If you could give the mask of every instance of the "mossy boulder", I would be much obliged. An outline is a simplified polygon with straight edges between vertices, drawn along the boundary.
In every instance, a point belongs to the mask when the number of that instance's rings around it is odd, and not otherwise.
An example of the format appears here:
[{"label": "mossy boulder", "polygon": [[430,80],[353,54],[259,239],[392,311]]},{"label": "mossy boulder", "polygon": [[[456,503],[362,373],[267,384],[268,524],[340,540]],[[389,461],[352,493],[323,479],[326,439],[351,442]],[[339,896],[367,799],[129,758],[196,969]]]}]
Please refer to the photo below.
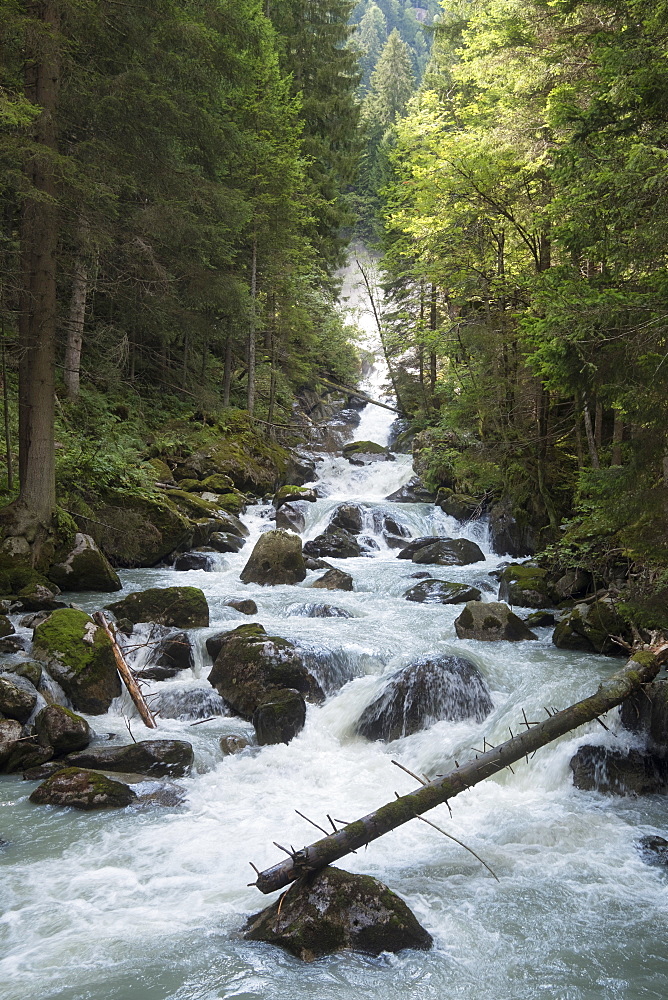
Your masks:
[{"label": "mossy boulder", "polygon": [[307,669],[298,650],[290,641],[278,636],[268,635],[260,624],[247,624],[239,627],[220,637],[213,667],[208,677],[209,681],[235,713],[249,720],[267,695],[277,689],[293,688],[308,700],[319,701],[323,696],[320,686]]},{"label": "mossy boulder", "polygon": [[229,478],[237,491],[259,495],[263,495],[273,490],[278,482],[284,481],[290,458],[288,451],[258,433],[246,415],[236,414],[232,421],[233,425],[228,432],[218,436],[215,443],[190,455],[183,466],[204,481],[211,475],[221,475]]},{"label": "mossy boulder", "polygon": [[298,690],[290,689],[277,689],[269,692],[262,700],[253,714],[252,721],[256,733],[257,743],[261,746],[282,743],[288,744],[304,727],[306,715],[306,707],[304,699]]},{"label": "mossy boulder", "polygon": [[209,627],[209,608],[203,592],[199,588],[178,586],[166,588],[150,588],[144,591],[131,593],[122,599],[107,606],[117,619],[125,619],[134,625],[140,622],[150,622],[176,628],[188,628]]},{"label": "mossy boulder", "polygon": [[332,568],[314,581],[310,586],[313,589],[341,590],[346,591],[353,591],[353,580],[352,576],[338,569]]},{"label": "mossy boulder", "polygon": [[73,609],[61,609],[54,612],[43,622],[35,628],[33,638],[33,656],[44,663],[49,673],[61,686],[77,710],[96,715],[107,712],[113,699],[121,694],[121,688],[111,643],[104,630],[96,625],[85,612]]},{"label": "mossy boulder", "polygon": [[187,517],[196,518],[203,518],[216,516],[219,510],[217,503],[211,501],[205,500],[198,496],[180,489],[170,489],[166,491],[166,495],[182,514]]},{"label": "mossy boulder", "polygon": [[553,602],[547,580],[547,570],[533,565],[511,564],[503,569],[500,576],[499,600],[518,607],[543,608],[552,606]]},{"label": "mossy boulder", "polygon": [[32,683],[24,677],[8,673],[0,673],[0,715],[24,723],[28,720],[37,704],[38,694]]},{"label": "mossy boulder", "polygon": [[69,545],[60,549],[48,572],[49,579],[62,590],[111,592],[121,590],[122,585],[118,575],[90,535],[77,532]]},{"label": "mossy boulder", "polygon": [[164,495],[114,491],[109,493],[103,501],[83,513],[82,521],[87,531],[114,566],[129,567],[151,567],[188,542],[193,530],[189,519]]},{"label": "mossy boulder", "polygon": [[370,464],[381,461],[394,461],[395,457],[389,450],[389,449],[371,441],[356,441],[345,444],[342,450],[343,457],[353,465],[361,466]]},{"label": "mossy boulder", "polygon": [[474,587],[466,584],[444,581],[436,579],[427,579],[411,588],[404,593],[404,598],[409,601],[428,604],[449,604],[466,603],[470,601],[480,601],[481,591]]},{"label": "mossy boulder", "polygon": [[241,513],[246,509],[247,503],[245,496],[240,493],[227,491],[227,492],[217,495],[216,503],[217,507],[231,514],[237,515]]},{"label": "mossy boulder", "polygon": [[538,638],[515,613],[503,602],[468,602],[464,610],[455,621],[455,630],[458,638],[482,641],[511,641],[534,640]]},{"label": "mossy boulder", "polygon": [[450,489],[441,489],[438,493],[436,501],[436,505],[447,515],[452,517],[461,522],[469,520],[477,515],[481,507],[481,501],[466,494],[456,493]]},{"label": "mossy boulder", "polygon": [[618,637],[623,641],[632,641],[632,633],[630,627],[617,609],[614,601],[608,597],[588,603],[578,604],[558,623],[553,634],[553,642],[558,648],[616,656],[627,655],[627,648],[618,642]]},{"label": "mossy boulder", "polygon": [[42,709],[37,715],[34,722],[34,733],[41,745],[53,748],[53,755],[57,757],[86,748],[93,737],[93,733],[85,719],[65,707],[58,705],[51,705]]},{"label": "mossy boulder", "polygon": [[175,482],[172,471],[166,462],[165,462],[159,458],[152,458],[147,463],[158,481],[164,484],[171,484]]},{"label": "mossy boulder", "polygon": [[[59,588],[44,575],[31,567],[18,563],[14,564],[9,560],[4,560],[0,566],[0,596],[9,596],[16,597],[24,601],[34,598],[53,602],[60,592]],[[26,606],[25,610],[32,610]],[[33,610],[42,610],[39,607]]]},{"label": "mossy boulder", "polygon": [[419,923],[405,902],[372,876],[353,874],[329,866],[296,882],[277,900],[264,910],[250,918],[244,930],[245,939],[276,944],[304,961],[312,961],[321,956],[347,949],[377,955],[383,952],[396,952],[406,948],[429,949],[432,944],[432,937]]},{"label": "mossy boulder", "polygon": [[0,615],[0,638],[4,638],[10,635],[15,634],[15,629],[8,617],[4,615]]},{"label": "mossy boulder", "polygon": [[47,779],[33,791],[29,798],[33,804],[65,806],[87,811],[106,808],[124,808],[136,800],[136,794],[127,784],[114,780],[99,772],[71,767],[59,771]]},{"label": "mossy boulder", "polygon": [[301,539],[292,533],[280,530],[271,530],[261,535],[255,545],[248,561],[240,574],[240,578],[243,583],[256,583],[262,585],[288,584],[293,585],[304,580],[306,575]]},{"label": "mossy boulder", "polygon": [[193,749],[190,743],[180,740],[155,739],[142,741],[119,747],[104,745],[91,746],[80,752],[69,754],[64,764],[74,767],[144,775],[148,777],[182,777],[190,772],[194,760]]},{"label": "mossy boulder", "polygon": [[275,494],[273,500],[274,507],[278,510],[283,504],[294,501],[316,502],[318,498],[314,489],[308,489],[302,486],[287,485],[280,488]]},{"label": "mossy boulder", "polygon": [[200,481],[200,488],[214,493],[223,495],[230,492],[234,492],[234,484],[230,477],[222,474],[212,474]]}]

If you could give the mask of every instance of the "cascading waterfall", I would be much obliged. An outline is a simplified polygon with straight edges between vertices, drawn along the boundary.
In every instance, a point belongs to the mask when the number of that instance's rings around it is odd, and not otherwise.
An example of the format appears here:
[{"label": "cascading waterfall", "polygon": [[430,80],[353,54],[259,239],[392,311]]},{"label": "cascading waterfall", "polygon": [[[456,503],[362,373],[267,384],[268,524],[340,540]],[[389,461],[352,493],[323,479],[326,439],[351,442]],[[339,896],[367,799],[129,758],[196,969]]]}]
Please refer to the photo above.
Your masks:
[{"label": "cascading waterfall", "polygon": [[[378,530],[378,511],[389,513],[414,536],[445,534],[472,538],[482,545],[486,560],[461,568],[432,567],[434,577],[473,584],[493,601],[489,572],[498,565],[481,522],[462,526],[430,506],[387,503],[384,498],[412,475],[409,457],[356,469],[340,457],[327,456],[319,466],[320,499],[309,507],[305,539],[322,532],[341,500],[358,502],[369,512],[364,531],[377,539],[379,549],[363,557],[330,561],[354,577],[354,592],[308,590],[316,571],[300,586],[242,586],[238,576],[258,535],[272,526],[268,507],[251,508],[245,518],[252,535],[241,553],[226,555],[215,571],[129,570],[122,574],[125,591],[178,584],[201,586],[210,604],[212,628],[199,631],[194,668],[147,688],[163,705],[157,736],[188,739],[195,747],[196,774],[180,782],[188,797],[180,807],[86,813],[33,806],[26,800],[34,785],[11,776],[0,782],[0,941],[0,996],[5,1000],[242,1000],[352,1000],[360,994],[385,1000],[456,997],[460,1000],[571,1000],[664,998],[668,992],[668,959],[665,952],[667,885],[665,872],[644,863],[634,844],[642,834],[665,834],[665,808],[662,799],[613,799],[573,790],[567,762],[580,742],[632,745],[633,736],[620,730],[616,739],[595,726],[542,749],[532,761],[483,783],[454,802],[452,819],[443,805],[430,816],[471,847],[498,873],[499,884],[467,852],[420,822],[407,825],[340,863],[350,870],[375,875],[404,897],[434,938],[434,951],[373,958],[345,952],[307,966],[273,948],[241,941],[239,927],[267,902],[252,886],[251,860],[262,869],[278,860],[273,840],[302,846],[315,833],[295,812],[296,808],[321,821],[328,814],[349,822],[414,786],[411,778],[390,764],[394,757],[416,773],[441,774],[486,739],[500,743],[522,720],[544,717],[544,706],[565,707],[592,690],[616,665],[611,659],[557,650],[544,629],[538,642],[509,644],[458,641],[452,624],[462,608],[404,601],[417,567],[386,547]],[[250,621],[301,646],[328,695],[323,705],[308,707],[306,728],[288,745],[253,748],[222,760],[218,742],[223,735],[251,736],[252,726],[225,714],[193,726],[192,705],[214,714],[205,637]],[[354,734],[360,715],[380,694],[388,676],[419,659],[462,655],[477,665],[491,694],[492,712],[483,720],[443,721],[386,745]],[[90,720],[98,735],[149,737],[123,696],[107,716]],[[354,437],[385,444],[393,414],[367,405]],[[135,634],[126,646],[138,668],[150,659],[149,634]],[[349,614],[318,618],[294,609],[325,601]],[[239,595],[255,599],[258,617],[245,618],[224,602]],[[86,611],[100,607],[99,594],[72,595]],[[190,706],[190,720],[178,719],[177,705]]]}]

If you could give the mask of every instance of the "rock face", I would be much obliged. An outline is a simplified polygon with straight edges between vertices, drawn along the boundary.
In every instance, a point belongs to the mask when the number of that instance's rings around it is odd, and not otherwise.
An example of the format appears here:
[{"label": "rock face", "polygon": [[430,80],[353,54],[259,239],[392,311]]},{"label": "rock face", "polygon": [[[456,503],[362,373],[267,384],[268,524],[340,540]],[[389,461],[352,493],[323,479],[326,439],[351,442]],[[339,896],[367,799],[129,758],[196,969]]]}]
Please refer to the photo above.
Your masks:
[{"label": "rock face", "polygon": [[581,746],[570,762],[575,786],[582,790],[592,790],[607,794],[620,795],[639,794],[668,794],[668,763],[665,759],[654,754],[634,749],[627,752],[611,750],[604,746],[592,745]]},{"label": "rock face", "polygon": [[152,777],[180,777],[188,774],[193,764],[193,751],[190,743],[178,740],[147,740],[120,747],[113,747],[106,745],[94,746],[80,752],[69,755],[64,763],[72,767],[117,772],[139,774]]},{"label": "rock face", "polygon": [[260,746],[282,743],[289,743],[304,727],[306,715],[306,706],[303,698],[299,691],[287,688],[270,691],[262,700],[254,712],[251,720],[256,732],[257,741]]},{"label": "rock face", "polygon": [[242,583],[257,583],[261,585],[285,584],[292,585],[304,581],[306,574],[301,541],[295,534],[280,530],[267,531],[260,536],[240,576]]},{"label": "rock face", "polygon": [[546,608],[553,605],[546,578],[548,574],[546,570],[536,566],[511,564],[503,569],[500,576],[499,600],[506,602],[517,607]]},{"label": "rock face", "polygon": [[86,720],[66,708],[56,705],[51,705],[41,710],[35,718],[34,727],[35,734],[39,742],[44,746],[52,748],[54,757],[58,757],[76,751],[82,750],[88,746],[92,738],[93,734]]},{"label": "rock face", "polygon": [[25,678],[5,673],[0,675],[0,713],[4,716],[25,723],[32,713],[37,703],[37,692],[32,683]]},{"label": "rock face", "polygon": [[315,557],[346,558],[357,557],[361,555],[361,547],[353,534],[343,528],[330,526],[323,533],[304,544],[304,554]]},{"label": "rock face", "polygon": [[304,961],[312,961],[320,956],[348,949],[376,955],[386,951],[396,952],[406,948],[429,949],[432,944],[431,936],[420,924],[404,902],[380,882],[369,876],[351,874],[330,866],[295,883],[281,898],[249,920],[244,931],[244,938],[276,944]]},{"label": "rock face", "polygon": [[33,638],[33,656],[45,664],[49,673],[61,686],[77,710],[96,715],[107,712],[113,699],[121,694],[121,686],[112,649],[112,644],[102,628],[98,627],[86,613],[73,609],[60,609],[55,611],[43,622],[35,628]]},{"label": "rock face", "polygon": [[476,666],[466,659],[452,656],[418,660],[389,677],[386,685],[380,696],[365,709],[356,726],[356,731],[368,739],[390,741],[424,730],[440,720],[458,721],[471,718],[480,723],[489,714],[493,707],[487,684]]},{"label": "rock face", "polygon": [[611,656],[627,655],[627,650],[616,641],[616,636],[628,641],[632,638],[629,626],[617,611],[611,598],[605,597],[588,604],[579,604],[558,623],[553,634],[553,642],[559,648],[598,653]]},{"label": "rock face", "polygon": [[291,688],[296,690],[308,700],[316,701],[322,699],[323,693],[317,682],[304,666],[298,651],[292,643],[280,637],[268,635],[260,624],[251,624],[239,627],[223,636],[214,664],[208,679],[234,712],[246,719],[251,720],[255,711],[267,695],[277,689]]},{"label": "rock face", "polygon": [[642,734],[645,738],[649,748],[663,752],[668,751],[668,681],[656,680],[643,686],[642,690],[626,699],[620,707],[620,717],[622,725],[629,730]]},{"label": "rock face", "polygon": [[337,569],[330,569],[311,584],[311,588],[317,589],[353,591],[353,578],[349,574]]},{"label": "rock face", "polygon": [[117,574],[89,534],[76,533],[69,551],[59,553],[58,560],[49,569],[49,577],[61,590],[74,591],[92,591],[111,592],[121,590],[122,584]]},{"label": "rock face", "polygon": [[287,466],[284,478],[286,484],[291,485],[301,486],[314,480],[316,476],[316,464],[314,460],[307,456],[291,451],[287,462]]},{"label": "rock face", "polygon": [[406,484],[386,498],[388,501],[400,503],[433,503],[435,499],[435,493],[426,488],[419,476],[414,476]]},{"label": "rock face", "polygon": [[191,587],[170,587],[168,588],[153,588],[143,591],[131,593],[121,600],[108,605],[107,609],[113,612],[117,619],[126,619],[134,625],[140,622],[150,622],[176,628],[186,628],[209,627],[209,609],[205,596],[199,588]]},{"label": "rock face", "polygon": [[538,638],[525,624],[519,617],[515,615],[505,603],[499,602],[468,602],[464,610],[454,623],[457,636],[461,639],[473,639],[481,641],[495,641],[506,640],[510,641],[533,640]]},{"label": "rock face", "polygon": [[101,773],[71,767],[60,771],[45,780],[30,796],[30,801],[36,804],[66,806],[88,811],[106,808],[122,808],[136,800],[136,795],[127,784],[114,780]]},{"label": "rock face", "polygon": [[352,465],[362,466],[381,461],[395,461],[394,457],[388,449],[374,442],[366,441],[356,441],[345,444],[342,450],[343,457],[347,459]]},{"label": "rock face", "polygon": [[481,593],[477,588],[464,584],[432,579],[427,579],[406,591],[403,596],[407,600],[414,602],[429,604],[447,604],[466,603],[470,601],[480,601]]}]

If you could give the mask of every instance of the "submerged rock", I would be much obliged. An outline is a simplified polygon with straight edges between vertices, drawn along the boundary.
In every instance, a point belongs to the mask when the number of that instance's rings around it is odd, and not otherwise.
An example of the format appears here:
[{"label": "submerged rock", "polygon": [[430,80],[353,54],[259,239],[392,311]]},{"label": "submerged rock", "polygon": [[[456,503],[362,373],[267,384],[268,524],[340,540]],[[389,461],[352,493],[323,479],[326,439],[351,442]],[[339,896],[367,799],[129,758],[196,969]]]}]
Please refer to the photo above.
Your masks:
[{"label": "submerged rock", "polygon": [[349,611],[335,606],[324,604],[297,604],[291,606],[288,610],[288,616],[316,618],[353,618],[354,616]]},{"label": "submerged rock", "polygon": [[34,731],[40,744],[46,747],[51,747],[56,758],[72,752],[82,750],[88,746],[94,735],[85,719],[66,708],[62,706],[52,705],[41,710],[35,718]]},{"label": "submerged rock", "polygon": [[48,576],[61,590],[74,591],[92,591],[111,592],[121,590],[122,585],[118,575],[90,535],[77,532],[70,545],[66,546],[66,550],[59,552],[53,565],[49,568]]},{"label": "submerged rock", "polygon": [[150,588],[143,591],[131,593],[121,600],[108,605],[107,609],[113,612],[116,618],[126,619],[134,625],[140,622],[150,622],[176,628],[186,628],[209,627],[209,608],[202,590],[194,587],[177,586],[165,588]]},{"label": "submerged rock", "polygon": [[314,581],[310,586],[313,589],[321,589],[351,591],[353,590],[353,580],[352,576],[338,569],[330,569],[325,574]]},{"label": "submerged rock", "polygon": [[473,663],[461,657],[443,656],[417,660],[389,677],[382,693],[365,709],[356,726],[356,731],[369,739],[390,741],[424,730],[440,720],[457,721],[470,718],[480,723],[491,711],[493,706],[487,685],[481,673]]},{"label": "submerged rock", "polygon": [[654,835],[647,835],[640,838],[636,843],[639,852],[643,860],[649,864],[655,864],[663,866],[668,866],[668,840],[660,836]]},{"label": "submerged rock", "polygon": [[306,715],[306,705],[302,696],[296,689],[274,689],[264,697],[254,712],[252,718],[252,722],[255,729],[258,745],[263,746],[290,742],[304,727]]},{"label": "submerged rock", "polygon": [[248,740],[244,737],[236,735],[228,735],[220,738],[220,747],[224,756],[229,756],[240,752],[250,745]]},{"label": "submerged rock", "polygon": [[163,718],[177,719],[183,721],[196,720],[228,714],[227,707],[217,691],[210,687],[178,687],[170,685],[158,692],[156,697],[152,699],[151,706]]},{"label": "submerged rock", "polygon": [[635,749],[626,752],[614,750],[598,745],[585,745],[580,747],[570,762],[574,785],[581,790],[591,790],[614,795],[629,795],[664,794],[668,793],[668,761],[661,756]]},{"label": "submerged rock", "polygon": [[284,584],[293,585],[305,579],[306,569],[303,556],[301,539],[294,534],[280,530],[273,530],[262,534],[256,543],[249,559],[239,577],[244,584],[257,583],[261,585],[269,585]]},{"label": "submerged rock", "polygon": [[419,923],[404,901],[372,876],[352,874],[329,866],[294,883],[285,894],[264,910],[250,918],[244,930],[244,937],[249,940],[263,941],[278,945],[304,961],[312,961],[320,956],[347,949],[378,955],[382,952],[396,952],[405,948],[430,949],[432,937]]},{"label": "submerged rock", "polygon": [[310,556],[336,558],[349,558],[361,556],[360,546],[355,536],[343,528],[330,526],[325,531],[314,539],[306,542],[304,546],[304,553]]},{"label": "submerged rock", "polygon": [[33,791],[29,798],[35,804],[67,806],[87,811],[106,808],[123,808],[136,800],[136,794],[127,784],[114,780],[99,772],[72,767],[59,771],[47,779]]},{"label": "submerged rock", "polygon": [[447,604],[466,603],[470,601],[480,601],[481,593],[477,588],[464,584],[432,579],[428,579],[423,582],[414,586],[404,593],[404,598],[410,601],[428,604]]},{"label": "submerged rock", "polygon": [[458,638],[482,641],[497,641],[504,640],[511,641],[534,640],[538,638],[518,616],[514,614],[506,604],[501,602],[472,602],[467,603],[465,609],[455,621],[455,630]]}]

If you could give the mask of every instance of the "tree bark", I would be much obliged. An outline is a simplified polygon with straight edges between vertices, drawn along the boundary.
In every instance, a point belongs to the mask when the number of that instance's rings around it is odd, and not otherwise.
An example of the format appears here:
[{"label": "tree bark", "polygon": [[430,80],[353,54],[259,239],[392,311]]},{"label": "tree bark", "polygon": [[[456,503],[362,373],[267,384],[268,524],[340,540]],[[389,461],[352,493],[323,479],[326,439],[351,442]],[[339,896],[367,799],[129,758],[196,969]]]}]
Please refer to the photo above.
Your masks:
[{"label": "tree bark", "polygon": [[328,865],[466,790],[570,731],[594,720],[619,704],[642,685],[654,679],[660,668],[660,661],[668,649],[668,644],[655,650],[637,652],[622,669],[602,683],[595,694],[533,726],[499,746],[480,755],[437,780],[429,781],[422,787],[387,804],[336,832],[292,854],[289,858],[258,874],[256,887],[266,894],[282,888],[303,875]]},{"label": "tree bark", "polygon": [[256,306],[257,284],[257,237],[254,233],[252,248],[251,275],[251,282],[250,291],[251,297],[247,349],[248,374],[247,389],[247,409],[251,417],[254,411],[255,401],[256,355]]},{"label": "tree bark", "polygon": [[622,419],[618,411],[614,410],[614,419],[611,466],[621,466],[622,462],[621,443],[622,445],[624,427]]},{"label": "tree bark", "polygon": [[230,401],[231,376],[232,362],[232,333],[228,330],[225,348],[223,387],[223,406],[228,408]]},{"label": "tree bark", "polygon": [[[434,407],[434,399],[436,388],[437,366],[437,356],[432,344],[429,356],[429,377],[430,399],[430,405],[433,410]],[[438,324],[437,301],[437,288],[435,284],[431,284],[430,291],[430,332],[435,333]]]},{"label": "tree bark", "polygon": [[25,172],[29,187],[22,212],[20,231],[22,281],[19,320],[19,457],[20,503],[44,524],[50,523],[55,504],[55,459],[54,455],[55,357],[57,305],[56,300],[56,260],[59,225],[53,155],[57,148],[56,110],[58,101],[60,62],[58,33],[60,25],[59,6],[51,0],[28,5],[28,14],[40,23],[39,30],[29,26],[26,35],[26,96],[43,109],[36,122],[34,135],[37,151],[26,163]]},{"label": "tree bark", "polygon": [[585,397],[583,409],[585,428],[591,463],[592,467],[596,469],[600,469],[600,464],[598,452],[596,446],[594,432],[592,424],[591,414],[587,400]]},{"label": "tree bark", "polygon": [[63,375],[67,397],[73,400],[78,398],[80,390],[80,370],[89,275],[88,270],[88,260],[85,247],[89,227],[86,219],[81,219],[79,229],[80,249],[75,259],[67,331],[67,337]]},{"label": "tree bark", "polygon": [[104,631],[112,644],[112,649],[118,672],[130,695],[145,725],[149,728],[156,729],[157,725],[135,678],[127,664],[106,619],[104,612],[98,611],[93,614],[92,618]]},{"label": "tree bark", "polygon": [[13,491],[14,485],[13,460],[11,437],[10,417],[9,408],[9,397],[6,366],[6,347],[4,315],[4,301],[0,301],[0,308],[2,311],[0,315],[0,335],[2,339],[2,372],[3,394],[3,407],[4,427],[5,449],[7,468],[7,487],[10,492]]}]

